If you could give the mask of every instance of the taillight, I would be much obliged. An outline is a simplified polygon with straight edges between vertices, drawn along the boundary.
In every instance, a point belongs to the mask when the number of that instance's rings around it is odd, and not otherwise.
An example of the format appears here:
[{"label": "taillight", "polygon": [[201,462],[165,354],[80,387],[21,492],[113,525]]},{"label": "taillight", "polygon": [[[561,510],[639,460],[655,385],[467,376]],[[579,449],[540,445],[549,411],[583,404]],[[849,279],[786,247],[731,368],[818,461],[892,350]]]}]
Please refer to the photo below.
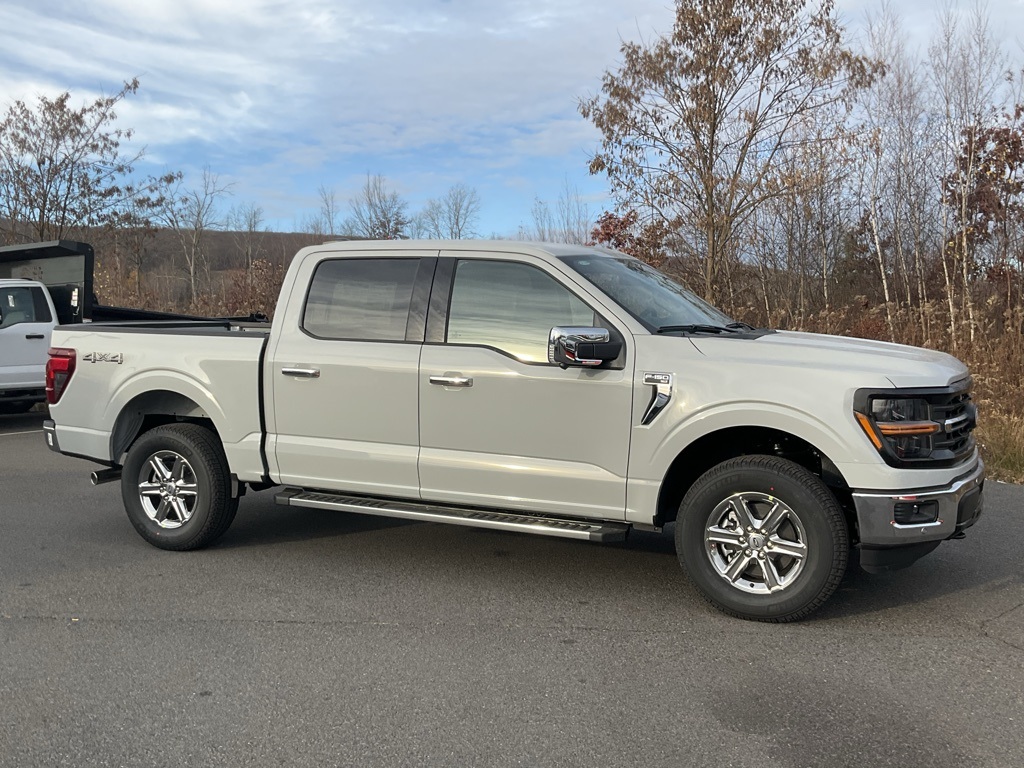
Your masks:
[{"label": "taillight", "polygon": [[47,401],[50,405],[57,403],[75,370],[76,364],[76,350],[67,348],[50,348],[48,352],[49,356],[46,366],[45,388]]}]

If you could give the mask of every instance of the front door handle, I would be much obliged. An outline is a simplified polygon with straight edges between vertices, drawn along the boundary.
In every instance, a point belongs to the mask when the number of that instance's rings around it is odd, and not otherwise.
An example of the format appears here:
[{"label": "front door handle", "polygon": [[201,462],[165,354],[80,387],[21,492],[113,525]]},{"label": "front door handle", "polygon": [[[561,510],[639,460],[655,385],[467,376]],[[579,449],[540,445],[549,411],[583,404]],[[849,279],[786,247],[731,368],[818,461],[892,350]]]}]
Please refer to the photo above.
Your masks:
[{"label": "front door handle", "polygon": [[319,378],[320,374],[320,370],[316,368],[288,367],[284,367],[280,370],[283,375],[302,378]]},{"label": "front door handle", "polygon": [[26,334],[25,338],[29,340],[40,340],[45,338],[45,334],[32,333],[34,334]]},{"label": "front door handle", "polygon": [[470,377],[448,376],[430,376],[429,379],[430,384],[452,387],[473,387],[473,379]]}]

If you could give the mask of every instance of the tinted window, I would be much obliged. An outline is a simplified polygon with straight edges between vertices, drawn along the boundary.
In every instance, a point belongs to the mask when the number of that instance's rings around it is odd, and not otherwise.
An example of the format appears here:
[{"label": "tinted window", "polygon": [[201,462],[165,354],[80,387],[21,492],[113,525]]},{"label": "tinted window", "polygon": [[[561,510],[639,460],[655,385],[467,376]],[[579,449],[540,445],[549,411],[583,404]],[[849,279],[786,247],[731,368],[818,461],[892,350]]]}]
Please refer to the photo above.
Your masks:
[{"label": "tinted window", "polygon": [[724,326],[733,322],[729,317],[659,271],[635,259],[627,257],[613,257],[596,255],[562,257],[564,262],[608,295],[652,331],[663,326],[693,324],[710,324]]},{"label": "tinted window", "polygon": [[14,287],[0,288],[0,328],[22,323],[43,322],[52,322],[52,316],[46,301],[45,294],[40,287]]},{"label": "tinted window", "polygon": [[495,347],[525,362],[547,362],[547,347],[550,330],[553,326],[594,326],[595,312],[554,279],[539,269],[526,264],[481,260],[461,260],[457,266],[450,305],[447,335],[447,343],[481,345]]},{"label": "tinted window", "polygon": [[413,288],[419,264],[419,259],[338,259],[321,262],[315,271],[304,311],[302,327],[312,335],[323,338],[390,341],[404,341]]}]

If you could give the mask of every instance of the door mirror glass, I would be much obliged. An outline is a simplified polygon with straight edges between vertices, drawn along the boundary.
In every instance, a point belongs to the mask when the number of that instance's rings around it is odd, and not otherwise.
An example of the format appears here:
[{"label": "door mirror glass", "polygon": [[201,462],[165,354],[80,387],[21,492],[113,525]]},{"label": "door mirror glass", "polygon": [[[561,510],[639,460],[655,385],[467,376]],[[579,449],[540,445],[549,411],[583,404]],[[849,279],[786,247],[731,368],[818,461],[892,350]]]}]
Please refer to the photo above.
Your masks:
[{"label": "door mirror glass", "polygon": [[565,368],[570,366],[587,367],[599,366],[608,361],[616,359],[621,351],[621,341],[610,341],[610,333],[607,329],[595,327],[579,327],[555,326],[550,330],[548,349],[549,362]]}]

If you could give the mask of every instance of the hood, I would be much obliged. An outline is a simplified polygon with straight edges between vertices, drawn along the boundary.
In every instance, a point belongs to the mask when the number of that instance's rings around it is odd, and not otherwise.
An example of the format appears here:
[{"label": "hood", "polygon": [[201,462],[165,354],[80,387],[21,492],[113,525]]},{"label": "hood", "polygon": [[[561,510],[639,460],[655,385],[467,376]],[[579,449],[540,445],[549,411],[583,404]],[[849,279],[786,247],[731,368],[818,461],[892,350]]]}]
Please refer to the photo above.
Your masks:
[{"label": "hood", "polygon": [[773,365],[790,365],[808,368],[822,368],[887,379],[896,388],[947,386],[968,376],[968,370],[964,364],[950,355],[932,350],[886,342],[819,334],[781,331],[754,338],[731,338],[723,336],[689,336],[690,340],[699,351],[711,358],[763,363]]}]

